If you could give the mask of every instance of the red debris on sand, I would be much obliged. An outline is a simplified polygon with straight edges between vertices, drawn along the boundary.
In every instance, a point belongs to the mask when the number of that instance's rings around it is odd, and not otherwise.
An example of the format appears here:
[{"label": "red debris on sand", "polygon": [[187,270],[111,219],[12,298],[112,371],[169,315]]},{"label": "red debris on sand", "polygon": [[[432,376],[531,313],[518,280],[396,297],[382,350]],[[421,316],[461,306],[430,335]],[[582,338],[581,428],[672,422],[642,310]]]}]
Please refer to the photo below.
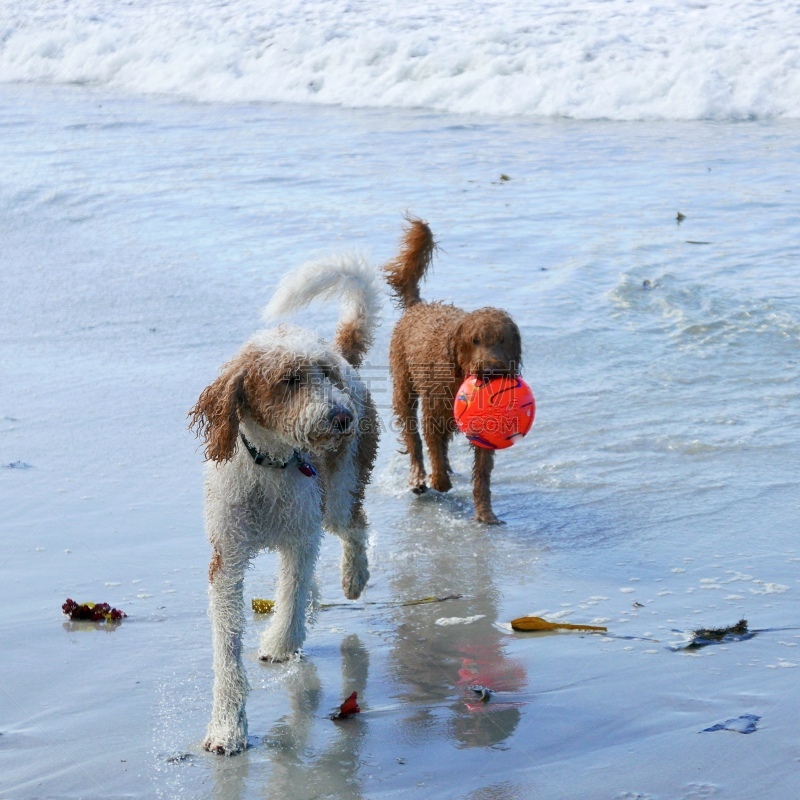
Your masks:
[{"label": "red debris on sand", "polygon": [[361,710],[357,702],[357,692],[354,691],[345,701],[340,707],[339,713],[332,716],[333,720],[347,719],[360,712]]},{"label": "red debris on sand", "polygon": [[103,621],[115,622],[127,616],[123,611],[112,607],[107,603],[89,603],[79,604],[73,600],[68,598],[62,606],[62,612],[73,620],[81,620],[98,622]]}]

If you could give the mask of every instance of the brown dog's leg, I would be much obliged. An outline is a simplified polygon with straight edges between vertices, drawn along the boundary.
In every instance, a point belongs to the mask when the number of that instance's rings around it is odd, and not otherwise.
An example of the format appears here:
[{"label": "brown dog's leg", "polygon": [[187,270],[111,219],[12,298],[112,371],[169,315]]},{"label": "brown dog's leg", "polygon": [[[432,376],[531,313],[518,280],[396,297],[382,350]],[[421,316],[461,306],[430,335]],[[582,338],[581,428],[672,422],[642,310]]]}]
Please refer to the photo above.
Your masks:
[{"label": "brown dog's leg", "polygon": [[490,480],[494,462],[494,451],[473,447],[475,455],[473,470],[473,492],[475,511],[474,519],[485,524],[503,524],[494,513],[491,506],[491,497]]},{"label": "brown dog's leg", "polygon": [[414,494],[421,494],[427,491],[425,467],[424,466],[422,440],[419,433],[419,425],[417,417],[417,410],[419,402],[416,396],[411,401],[409,407],[409,414],[402,435],[403,442],[411,458],[411,463],[409,479],[409,484]]},{"label": "brown dog's leg", "polygon": [[448,421],[452,416],[452,411],[448,405],[438,400],[427,400],[423,405],[423,419],[424,433],[430,461],[430,472],[429,481],[431,488],[437,491],[446,492],[452,488],[447,450],[450,433],[447,428]]},{"label": "brown dog's leg", "polygon": [[417,411],[419,403],[418,395],[414,392],[410,376],[407,371],[396,370],[395,374],[393,398],[393,410],[400,426],[400,436],[406,451],[410,456],[411,462],[409,481],[410,487],[415,494],[422,494],[427,490],[423,456],[422,443],[418,428]]}]

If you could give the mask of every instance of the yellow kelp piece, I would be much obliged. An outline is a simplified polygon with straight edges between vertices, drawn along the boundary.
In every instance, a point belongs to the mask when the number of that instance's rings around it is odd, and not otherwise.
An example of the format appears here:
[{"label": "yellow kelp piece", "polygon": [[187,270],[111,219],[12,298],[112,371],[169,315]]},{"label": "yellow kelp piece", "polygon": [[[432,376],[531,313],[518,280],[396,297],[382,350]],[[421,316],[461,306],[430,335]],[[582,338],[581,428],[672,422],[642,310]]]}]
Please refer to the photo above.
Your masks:
[{"label": "yellow kelp piece", "polygon": [[515,619],[511,621],[512,629],[516,631],[546,631],[573,630],[591,632],[607,632],[607,627],[554,622],[550,622],[540,617],[532,616],[527,616]]},{"label": "yellow kelp piece", "polygon": [[272,613],[274,609],[274,601],[269,599],[259,598],[252,598],[252,609],[255,613],[264,614]]}]

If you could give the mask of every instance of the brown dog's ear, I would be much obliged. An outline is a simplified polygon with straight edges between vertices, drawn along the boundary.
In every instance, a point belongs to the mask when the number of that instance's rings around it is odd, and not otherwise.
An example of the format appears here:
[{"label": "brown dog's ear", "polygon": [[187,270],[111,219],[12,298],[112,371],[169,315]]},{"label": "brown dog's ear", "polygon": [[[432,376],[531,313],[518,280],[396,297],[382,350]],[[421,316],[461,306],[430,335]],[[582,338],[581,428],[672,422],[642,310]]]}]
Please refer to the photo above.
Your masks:
[{"label": "brown dog's ear", "polygon": [[465,327],[466,320],[462,319],[456,326],[449,337],[448,344],[448,355],[450,360],[450,364],[454,369],[457,376],[466,375],[468,365],[464,363],[465,357],[469,350],[469,345],[463,340],[466,334]]},{"label": "brown dog's ear", "polygon": [[508,355],[507,362],[516,364],[516,371],[518,372],[522,369],[521,339],[521,335],[518,327],[514,321],[509,318],[507,328],[508,332],[506,336]]},{"label": "brown dog's ear", "polygon": [[224,462],[230,460],[234,454],[239,428],[240,412],[246,401],[244,386],[249,366],[246,360],[237,357],[223,367],[221,374],[215,381],[203,390],[197,402],[187,415],[192,419],[189,426],[202,440],[205,447],[205,460]]}]

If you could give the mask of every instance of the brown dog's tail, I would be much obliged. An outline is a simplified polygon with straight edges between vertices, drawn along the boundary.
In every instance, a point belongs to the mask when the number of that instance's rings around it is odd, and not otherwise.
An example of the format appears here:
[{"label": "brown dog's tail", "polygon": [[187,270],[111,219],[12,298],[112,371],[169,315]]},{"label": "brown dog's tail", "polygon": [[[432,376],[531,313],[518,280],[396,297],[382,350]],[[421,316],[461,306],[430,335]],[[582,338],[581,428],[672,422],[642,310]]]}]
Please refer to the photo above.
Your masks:
[{"label": "brown dog's tail", "polygon": [[384,272],[387,280],[395,295],[398,306],[404,310],[420,302],[419,284],[424,278],[432,260],[436,245],[433,235],[427,223],[420,218],[406,217],[408,224],[405,230],[400,251],[397,256],[384,266]]}]

